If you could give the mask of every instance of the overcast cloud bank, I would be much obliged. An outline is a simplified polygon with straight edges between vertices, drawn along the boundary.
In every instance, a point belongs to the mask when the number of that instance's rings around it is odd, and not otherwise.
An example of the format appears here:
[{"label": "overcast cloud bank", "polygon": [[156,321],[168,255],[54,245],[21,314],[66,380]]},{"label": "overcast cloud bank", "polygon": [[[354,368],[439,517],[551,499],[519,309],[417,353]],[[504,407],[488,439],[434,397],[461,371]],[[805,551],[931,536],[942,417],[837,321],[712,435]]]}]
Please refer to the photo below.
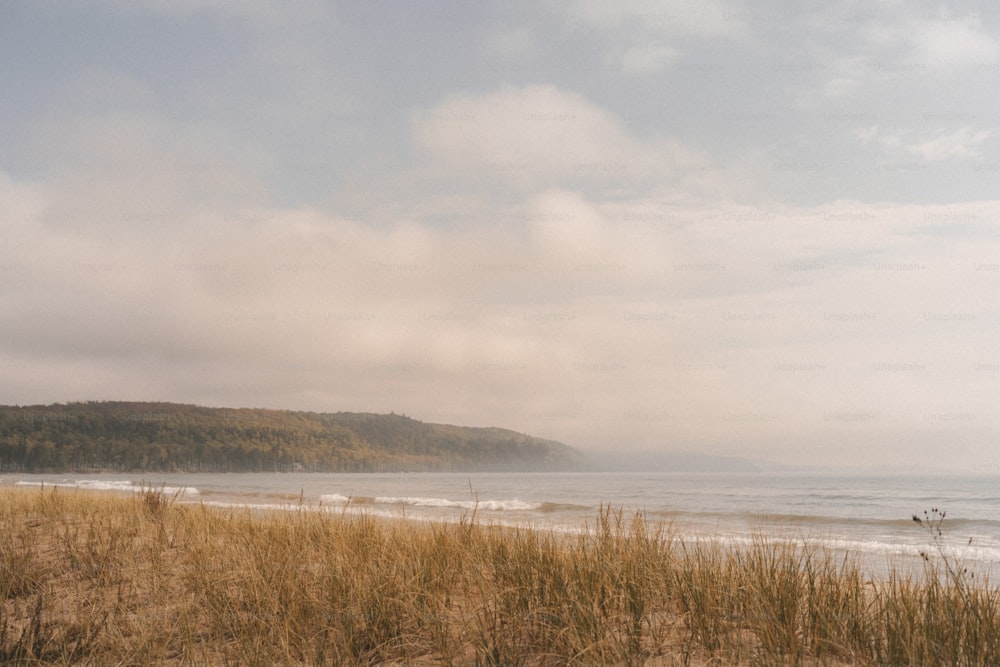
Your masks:
[{"label": "overcast cloud bank", "polygon": [[996,298],[1000,267],[997,134],[998,16],[925,6],[876,6],[809,12],[791,5],[780,14],[729,3],[581,3],[417,9],[383,2],[360,8],[298,1],[275,13],[269,3],[107,2],[58,5],[17,2],[0,33],[6,99],[0,106],[0,304],[0,402],[15,404],[97,399],[156,400],[294,409],[404,412],[425,421],[504,426],[593,450],[696,451],[793,463],[849,464],[896,471],[919,465],[997,471],[995,396],[1000,376]]}]

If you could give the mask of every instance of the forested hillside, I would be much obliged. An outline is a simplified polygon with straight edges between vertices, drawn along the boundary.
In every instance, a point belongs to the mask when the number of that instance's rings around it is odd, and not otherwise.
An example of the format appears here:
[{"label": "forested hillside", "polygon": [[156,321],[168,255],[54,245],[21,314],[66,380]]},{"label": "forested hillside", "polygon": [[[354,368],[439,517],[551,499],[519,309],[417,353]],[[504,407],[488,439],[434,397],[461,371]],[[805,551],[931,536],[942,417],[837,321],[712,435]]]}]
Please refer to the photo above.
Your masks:
[{"label": "forested hillside", "polygon": [[576,451],[562,444],[498,428],[473,428],[423,423],[405,416],[358,413],[321,413],[251,409],[221,409],[169,403],[89,402],[40,406],[0,406],[0,472],[39,472],[76,470],[223,471],[459,471],[575,469],[581,462]]}]

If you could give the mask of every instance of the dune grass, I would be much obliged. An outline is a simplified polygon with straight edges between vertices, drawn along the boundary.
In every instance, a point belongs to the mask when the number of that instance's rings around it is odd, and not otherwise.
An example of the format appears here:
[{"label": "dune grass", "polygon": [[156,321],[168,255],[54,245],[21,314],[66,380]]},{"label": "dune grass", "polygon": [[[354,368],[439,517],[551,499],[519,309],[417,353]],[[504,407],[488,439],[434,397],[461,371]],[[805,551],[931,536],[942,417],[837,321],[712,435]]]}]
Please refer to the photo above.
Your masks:
[{"label": "dune grass", "polygon": [[58,489],[2,489],[0,499],[0,664],[407,665],[798,665],[1000,665],[1000,598],[988,584],[975,583],[930,557],[923,576],[893,573],[883,581],[869,581],[852,558],[828,554],[805,545],[759,537],[742,549],[711,542],[689,543],[669,528],[609,510],[600,511],[588,532],[575,536],[484,524],[472,516],[453,524],[392,521],[361,514],[320,512],[313,509],[266,514],[179,504],[153,488],[131,497]]}]

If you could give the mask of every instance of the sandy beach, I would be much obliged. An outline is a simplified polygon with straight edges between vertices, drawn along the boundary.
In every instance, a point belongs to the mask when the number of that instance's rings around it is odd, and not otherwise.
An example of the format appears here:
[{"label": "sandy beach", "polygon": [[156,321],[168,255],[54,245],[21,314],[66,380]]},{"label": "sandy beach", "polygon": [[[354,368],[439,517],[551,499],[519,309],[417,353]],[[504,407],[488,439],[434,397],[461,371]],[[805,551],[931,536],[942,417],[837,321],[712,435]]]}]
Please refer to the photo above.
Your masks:
[{"label": "sandy beach", "polygon": [[943,577],[899,576],[876,582],[867,580],[852,560],[764,539],[744,549],[703,544],[685,545],[682,535],[611,510],[595,518],[595,530],[575,537],[468,521],[440,524],[311,511],[268,513],[177,504],[156,489],[130,496],[59,489],[3,489],[0,510],[2,589],[0,661],[27,664],[510,664],[533,665],[594,664],[821,664],[825,665],[996,664],[1000,659],[1000,602],[995,591],[961,575],[950,576],[932,553],[927,564]]}]

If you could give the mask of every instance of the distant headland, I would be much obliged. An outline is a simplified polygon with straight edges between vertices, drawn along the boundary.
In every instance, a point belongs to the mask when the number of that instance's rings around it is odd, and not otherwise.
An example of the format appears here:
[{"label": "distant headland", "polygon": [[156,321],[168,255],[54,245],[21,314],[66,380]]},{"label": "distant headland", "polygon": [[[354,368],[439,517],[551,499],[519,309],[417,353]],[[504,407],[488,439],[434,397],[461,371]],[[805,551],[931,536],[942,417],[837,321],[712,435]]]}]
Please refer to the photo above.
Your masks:
[{"label": "distant headland", "polygon": [[0,406],[0,472],[127,471],[218,472],[280,472],[527,471],[577,470],[583,466],[583,455],[565,444],[495,427],[483,428],[426,423],[402,415],[341,412],[325,413],[261,409],[210,408],[194,405],[154,402],[89,402],[36,406]]}]

